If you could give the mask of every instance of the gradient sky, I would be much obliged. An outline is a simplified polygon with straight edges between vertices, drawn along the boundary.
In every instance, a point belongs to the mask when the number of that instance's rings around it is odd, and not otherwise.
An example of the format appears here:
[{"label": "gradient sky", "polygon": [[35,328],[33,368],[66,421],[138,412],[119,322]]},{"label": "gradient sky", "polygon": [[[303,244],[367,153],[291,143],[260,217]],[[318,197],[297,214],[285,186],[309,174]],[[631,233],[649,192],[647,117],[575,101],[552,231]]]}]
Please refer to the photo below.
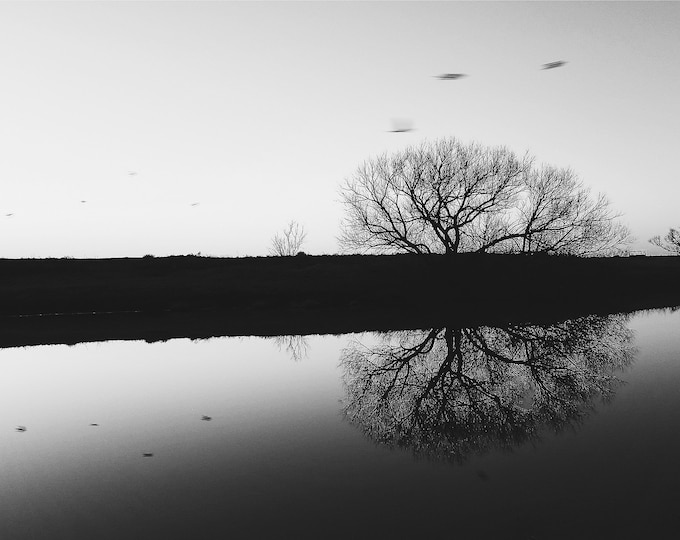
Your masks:
[{"label": "gradient sky", "polygon": [[[635,2],[483,3],[479,2],[275,3],[189,2],[1,2],[0,17],[0,257],[109,257],[198,253],[219,256],[267,255],[273,235],[294,218],[309,232],[304,249],[311,254],[335,253],[342,211],[337,186],[366,158],[442,135],[529,152],[540,162],[572,167],[594,192],[605,192],[639,241],[632,247],[658,253],[646,240],[680,224],[680,170],[677,164],[680,133],[680,3]],[[413,121],[413,132],[390,134],[395,119]],[[446,72],[469,74],[457,81],[440,81],[433,76]],[[542,64],[560,59],[569,62],[559,69],[540,70]]]}]

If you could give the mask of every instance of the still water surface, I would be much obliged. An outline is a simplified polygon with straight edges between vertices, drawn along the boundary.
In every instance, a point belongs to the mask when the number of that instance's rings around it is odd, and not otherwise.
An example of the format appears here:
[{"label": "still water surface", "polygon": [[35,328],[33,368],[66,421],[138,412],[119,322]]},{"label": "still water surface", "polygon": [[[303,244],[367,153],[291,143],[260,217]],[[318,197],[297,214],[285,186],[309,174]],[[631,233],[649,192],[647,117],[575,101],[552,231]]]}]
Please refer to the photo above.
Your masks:
[{"label": "still water surface", "polygon": [[680,538],[680,312],[657,311],[610,318],[590,318],[551,328],[479,329],[465,332],[443,329],[382,335],[308,336],[303,342],[257,338],[219,338],[201,341],[179,339],[161,343],[119,342],[0,350],[0,539],[424,537],[437,534],[460,538]]}]

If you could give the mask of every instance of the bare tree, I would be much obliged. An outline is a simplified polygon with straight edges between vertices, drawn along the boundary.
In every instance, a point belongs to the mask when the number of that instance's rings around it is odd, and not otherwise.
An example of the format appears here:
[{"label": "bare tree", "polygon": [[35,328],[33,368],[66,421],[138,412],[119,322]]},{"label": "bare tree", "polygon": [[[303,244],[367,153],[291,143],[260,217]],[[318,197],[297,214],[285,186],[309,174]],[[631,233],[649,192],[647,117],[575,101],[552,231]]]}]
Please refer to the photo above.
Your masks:
[{"label": "bare tree", "polygon": [[286,335],[284,336],[275,336],[274,340],[279,350],[285,349],[293,361],[299,361],[308,357],[309,345],[306,336],[302,335]]},{"label": "bare tree", "polygon": [[604,194],[593,198],[571,170],[546,166],[535,167],[531,156],[518,157],[505,147],[489,148],[476,144],[465,145],[453,138],[446,138],[368,160],[341,186],[341,198],[346,211],[339,240],[344,251],[433,253],[486,252],[537,252],[588,255],[608,253],[626,242],[629,236],[627,228],[619,224]]},{"label": "bare tree", "polygon": [[495,447],[508,449],[538,438],[542,428],[547,426],[559,431],[579,425],[588,415],[597,401],[612,398],[621,381],[614,375],[634,361],[633,333],[627,326],[630,316],[619,314],[605,317],[593,315],[549,325],[509,325],[505,327],[439,328],[393,332],[377,336],[377,344],[369,347],[356,340],[342,352],[341,363],[346,396],[343,401],[345,417],[378,443],[411,448],[415,453],[457,461]]},{"label": "bare tree", "polygon": [[671,228],[663,239],[658,235],[650,239],[649,242],[656,246],[660,247],[669,252],[680,255],[680,233],[677,229]]},{"label": "bare tree", "polygon": [[306,237],[306,232],[303,227],[295,221],[291,221],[279,236],[277,233],[272,239],[272,246],[270,249],[270,254],[276,256],[292,256],[297,254],[303,244]]}]

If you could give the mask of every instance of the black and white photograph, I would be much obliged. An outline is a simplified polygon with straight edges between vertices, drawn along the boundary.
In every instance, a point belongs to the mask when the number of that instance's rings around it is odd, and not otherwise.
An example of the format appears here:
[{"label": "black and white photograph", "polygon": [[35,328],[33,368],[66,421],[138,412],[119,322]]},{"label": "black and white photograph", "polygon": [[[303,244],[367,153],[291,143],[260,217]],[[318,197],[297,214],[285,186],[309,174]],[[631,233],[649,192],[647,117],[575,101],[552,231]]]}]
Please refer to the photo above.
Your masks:
[{"label": "black and white photograph", "polygon": [[0,0],[0,540],[168,540],[258,539],[666,540],[680,535],[680,1]]}]

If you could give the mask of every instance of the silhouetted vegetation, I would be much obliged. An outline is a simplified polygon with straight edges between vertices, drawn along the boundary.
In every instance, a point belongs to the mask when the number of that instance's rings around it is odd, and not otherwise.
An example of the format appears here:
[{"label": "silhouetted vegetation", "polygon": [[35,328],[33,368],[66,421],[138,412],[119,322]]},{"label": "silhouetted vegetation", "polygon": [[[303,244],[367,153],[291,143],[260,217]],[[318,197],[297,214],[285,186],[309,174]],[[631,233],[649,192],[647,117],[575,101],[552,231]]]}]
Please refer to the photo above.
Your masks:
[{"label": "silhouetted vegetation", "polygon": [[650,239],[649,242],[656,246],[660,247],[669,252],[675,254],[680,255],[680,233],[677,229],[671,228],[663,239],[658,235]]},{"label": "silhouetted vegetation", "polygon": [[272,246],[270,250],[270,254],[276,256],[291,256],[302,253],[300,250],[306,237],[306,233],[303,226],[292,220],[280,234],[276,234],[272,239]]},{"label": "silhouetted vegetation", "polygon": [[305,335],[281,335],[273,338],[279,350],[285,350],[292,360],[299,361],[307,357],[309,345],[308,344]]},{"label": "silhouetted vegetation", "polygon": [[611,397],[618,383],[614,374],[629,365],[633,359],[632,332],[626,327],[628,316],[616,315],[606,317],[590,316],[546,326],[530,325],[507,325],[503,327],[437,328],[427,330],[394,332],[380,336],[378,345],[368,347],[357,341],[343,351],[341,362],[347,396],[344,402],[346,416],[376,442],[410,448],[417,454],[457,461],[492,448],[509,449],[525,442],[538,440],[542,429],[548,427],[556,431],[579,424],[597,401]]},{"label": "silhouetted vegetation", "polygon": [[265,335],[335,333],[456,326],[496,325],[511,322],[549,322],[592,313],[606,314],[632,310],[680,305],[680,259],[674,257],[588,258],[532,255],[462,254],[453,258],[438,255],[342,256],[311,256],[226,259],[188,256],[184,257],[84,260],[74,259],[0,260],[0,346],[87,341],[109,339],[167,339],[173,337],[206,337],[224,335]]},{"label": "silhouetted vegetation", "polygon": [[593,199],[572,170],[547,166],[535,167],[529,155],[519,158],[505,147],[489,148],[474,144],[464,145],[452,137],[408,148],[404,151],[367,160],[341,188],[341,196],[346,212],[340,240],[345,251],[367,253],[440,253],[453,254],[461,252],[534,253],[581,255],[609,255],[627,242],[629,235],[627,228],[616,222],[616,216],[604,194]]}]

